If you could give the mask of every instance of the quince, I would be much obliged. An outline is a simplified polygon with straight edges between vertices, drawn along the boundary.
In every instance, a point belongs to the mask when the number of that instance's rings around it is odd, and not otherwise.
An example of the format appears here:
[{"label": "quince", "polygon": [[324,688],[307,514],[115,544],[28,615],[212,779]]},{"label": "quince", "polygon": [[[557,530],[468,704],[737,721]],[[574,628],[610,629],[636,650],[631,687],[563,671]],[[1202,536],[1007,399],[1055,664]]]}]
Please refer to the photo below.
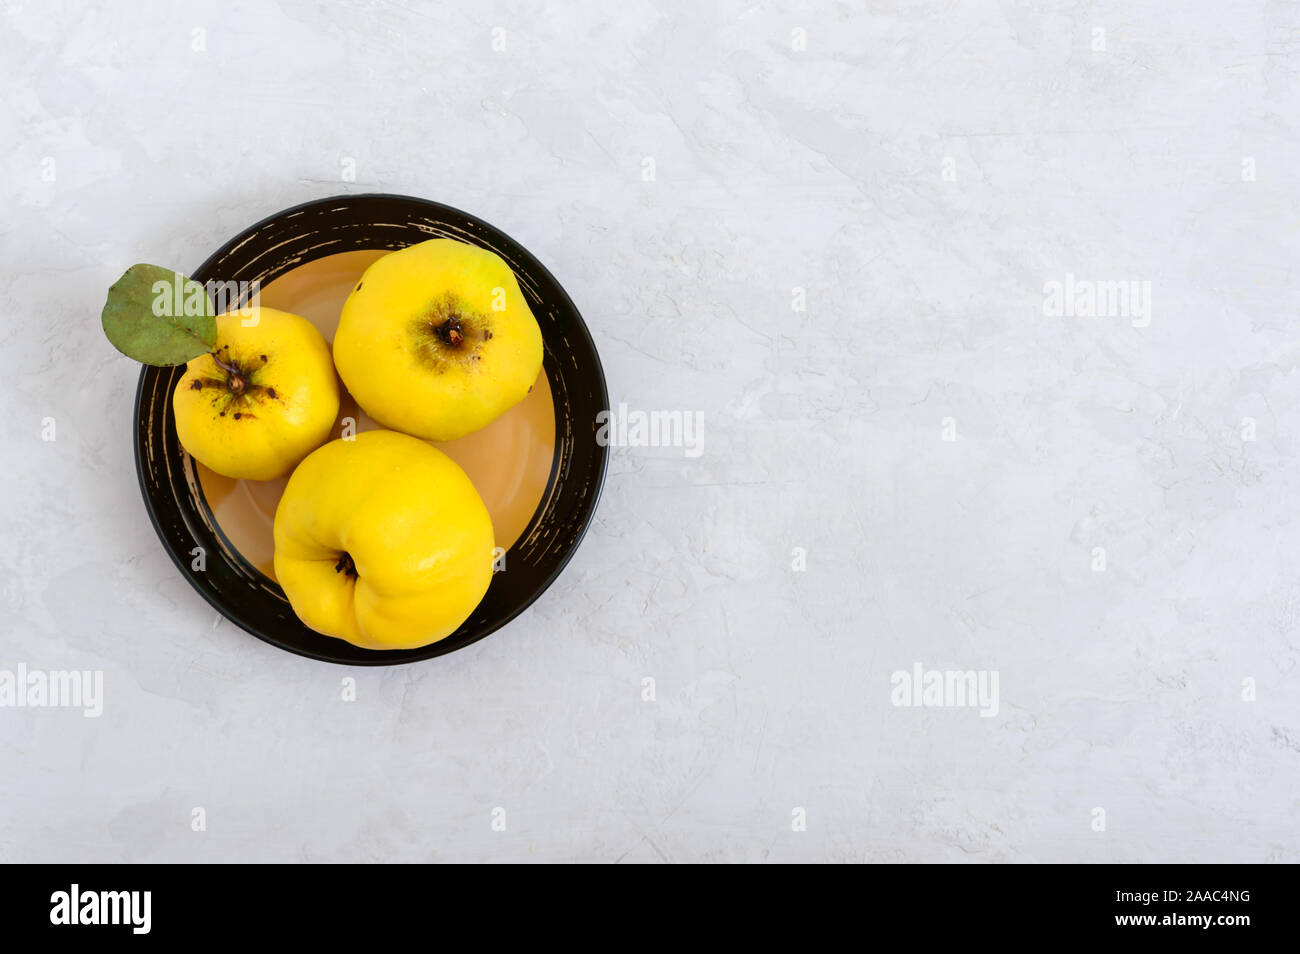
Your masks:
[{"label": "quince", "polygon": [[380,425],[435,441],[453,440],[484,426],[525,397],[542,369],[543,349],[540,329],[509,265],[492,251],[449,239],[433,239],[387,254],[369,266],[345,303],[333,344],[334,361],[342,380],[363,410]]},{"label": "quince", "polygon": [[473,612],[491,584],[494,535],[489,513],[466,473],[446,455],[420,439],[391,431],[369,431],[330,442],[307,456],[290,477],[274,517],[274,571],[296,615],[311,629],[367,649],[408,649],[426,645],[452,634]]},{"label": "quince", "polygon": [[190,359],[172,398],[177,432],[181,445],[201,463],[223,476],[253,480],[267,480],[283,476],[326,439],[338,415],[339,389],[328,346],[316,328],[302,316],[258,306],[248,317],[234,312],[216,316],[216,342],[211,352]]}]

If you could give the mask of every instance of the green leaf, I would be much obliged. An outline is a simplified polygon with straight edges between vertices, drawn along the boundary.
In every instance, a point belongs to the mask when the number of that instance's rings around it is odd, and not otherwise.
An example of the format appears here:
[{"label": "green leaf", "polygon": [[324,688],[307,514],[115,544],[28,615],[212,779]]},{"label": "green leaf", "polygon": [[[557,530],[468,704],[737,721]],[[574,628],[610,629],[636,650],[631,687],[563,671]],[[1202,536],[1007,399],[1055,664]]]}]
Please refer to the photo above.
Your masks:
[{"label": "green leaf", "polygon": [[105,334],[116,349],[129,357],[146,364],[160,366],[178,365],[213,349],[216,343],[217,330],[213,305],[203,286],[172,270],[149,264],[137,264],[128,269],[110,289],[102,314],[102,323]]}]

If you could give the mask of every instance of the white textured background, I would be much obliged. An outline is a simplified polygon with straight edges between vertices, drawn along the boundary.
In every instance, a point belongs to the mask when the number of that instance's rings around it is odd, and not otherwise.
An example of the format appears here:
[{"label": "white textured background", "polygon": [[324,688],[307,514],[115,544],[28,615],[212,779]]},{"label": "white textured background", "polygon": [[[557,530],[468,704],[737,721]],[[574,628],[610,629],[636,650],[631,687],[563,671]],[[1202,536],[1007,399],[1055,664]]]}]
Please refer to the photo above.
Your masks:
[{"label": "white textured background", "polygon": [[[0,668],[104,669],[105,713],[0,708],[0,860],[1300,861],[1299,531],[1297,419],[1300,7],[1282,2],[541,3],[4,3],[0,39],[4,211],[0,247],[0,465]],[[466,651],[410,668],[350,671],[279,652],[218,619],[169,561],[144,514],[130,454],[136,368],[104,342],[97,319],[107,285],[136,260],[192,269],[226,238],[266,215],[309,198],[365,190],[411,193],[461,207],[507,230],[554,270],[592,326],[615,403],[704,412],[704,452],[618,449],[595,526],[562,578],[518,622]],[[1000,713],[893,708],[889,674],[914,665],[999,671]],[[1152,322],[1044,317],[1043,284],[1066,277],[1152,282]],[[351,675],[359,700],[341,702],[340,679]],[[193,808],[206,809],[207,832],[191,831]]]}]

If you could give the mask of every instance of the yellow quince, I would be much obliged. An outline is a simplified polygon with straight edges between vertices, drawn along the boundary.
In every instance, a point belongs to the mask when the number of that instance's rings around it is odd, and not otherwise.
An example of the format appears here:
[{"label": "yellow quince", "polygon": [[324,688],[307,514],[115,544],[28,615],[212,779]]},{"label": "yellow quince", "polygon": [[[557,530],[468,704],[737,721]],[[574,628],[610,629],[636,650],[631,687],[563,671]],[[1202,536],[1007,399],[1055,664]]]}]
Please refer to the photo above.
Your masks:
[{"label": "yellow quince", "polygon": [[408,649],[427,645],[454,633],[476,608],[491,584],[494,536],[488,510],[465,472],[446,455],[420,439],[392,431],[369,431],[325,444],[302,461],[289,480],[274,517],[274,569],[295,614],[311,629],[367,649]]},{"label": "yellow quince", "polygon": [[435,441],[452,440],[479,429],[520,401],[535,383],[542,365],[543,347],[540,329],[508,263],[491,251],[450,239],[434,239],[384,255],[368,268],[345,302],[333,345],[334,360],[341,379],[363,410],[381,425]]},{"label": "yellow quince", "polygon": [[339,411],[339,389],[328,346],[316,328],[302,316],[258,306],[245,316],[235,312],[216,316],[216,342],[211,352],[190,359],[172,397],[177,434],[182,446],[204,465],[225,477],[266,480],[284,476],[328,437]]}]

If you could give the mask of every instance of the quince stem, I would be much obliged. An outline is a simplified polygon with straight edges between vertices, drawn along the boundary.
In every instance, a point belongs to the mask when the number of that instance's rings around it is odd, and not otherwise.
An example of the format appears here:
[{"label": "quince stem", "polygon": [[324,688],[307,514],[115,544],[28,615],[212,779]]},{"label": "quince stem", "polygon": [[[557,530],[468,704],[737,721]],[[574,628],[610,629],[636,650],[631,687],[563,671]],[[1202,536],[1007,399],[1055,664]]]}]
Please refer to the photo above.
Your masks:
[{"label": "quince stem", "polygon": [[241,395],[247,387],[247,380],[238,368],[222,361],[215,351],[208,352],[217,365],[229,374],[228,389],[235,395]]}]

